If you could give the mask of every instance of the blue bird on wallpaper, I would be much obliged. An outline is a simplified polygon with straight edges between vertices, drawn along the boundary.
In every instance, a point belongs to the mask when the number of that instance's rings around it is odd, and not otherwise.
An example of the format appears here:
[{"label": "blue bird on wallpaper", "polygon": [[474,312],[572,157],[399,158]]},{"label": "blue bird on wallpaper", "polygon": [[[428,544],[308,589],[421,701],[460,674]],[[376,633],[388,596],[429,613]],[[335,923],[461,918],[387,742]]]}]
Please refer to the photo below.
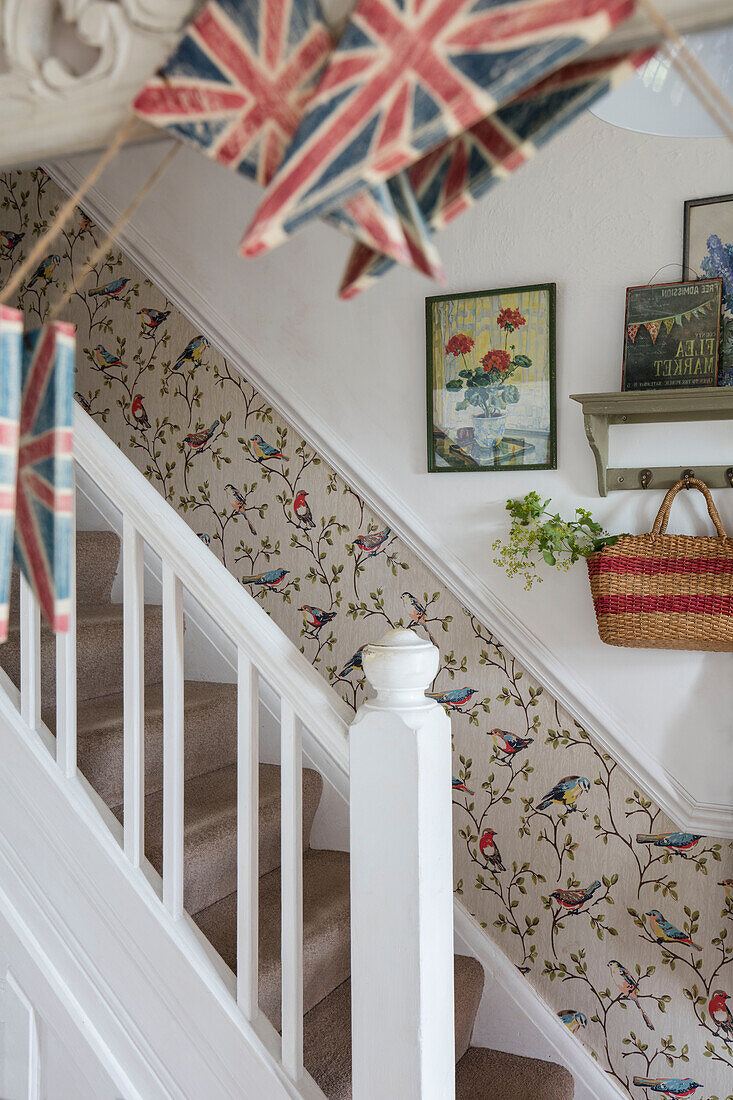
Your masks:
[{"label": "blue bird on wallpaper", "polygon": [[567,807],[570,813],[578,808],[575,804],[581,793],[590,789],[590,781],[584,776],[571,775],[560,780],[543,798],[538,805],[538,810],[544,810],[548,808],[554,803]]},{"label": "blue bird on wallpaper", "polygon": [[91,412],[91,404],[89,400],[79,391],[74,391],[74,396],[78,402],[87,412]]},{"label": "blue bird on wallpaper", "polygon": [[203,532],[198,532],[198,537],[206,546],[210,546],[211,542],[211,537],[209,533]]},{"label": "blue bird on wallpaper", "polygon": [[316,638],[324,625],[325,625],[336,617],[336,612],[327,611],[312,605],[302,605],[298,609],[301,613],[307,625],[306,633]]},{"label": "blue bird on wallpaper", "polygon": [[357,649],[357,650],[346,663],[339,674],[343,678],[349,676],[352,671],[363,668],[363,652],[368,643],[365,643]]},{"label": "blue bird on wallpaper", "polygon": [[143,335],[152,335],[155,331],[170,315],[171,310],[159,310],[152,308],[142,308],[137,311],[137,315],[142,317],[141,325],[149,331]]},{"label": "blue bird on wallpaper", "polygon": [[704,1088],[702,1084],[691,1078],[654,1078],[634,1076],[633,1084],[638,1087],[643,1087],[655,1093],[674,1099],[691,1097],[698,1088]]},{"label": "blue bird on wallpaper", "polygon": [[117,367],[126,370],[128,369],[127,365],[116,355],[107,351],[100,343],[93,349],[93,357],[98,366],[104,370]]},{"label": "blue bird on wallpaper", "polygon": [[206,337],[199,335],[190,341],[179,356],[171,370],[178,371],[187,362],[196,363],[200,362],[205,349],[209,347],[209,342]]},{"label": "blue bird on wallpaper", "polygon": [[564,1009],[557,1012],[558,1016],[565,1025],[575,1034],[582,1028],[587,1027],[587,1018],[584,1013],[573,1009]]},{"label": "blue bird on wallpaper", "polygon": [[130,278],[118,278],[102,286],[91,289],[87,293],[88,297],[102,296],[108,299],[120,297],[125,288],[130,281]]},{"label": "blue bird on wallpaper", "polygon": [[698,834],[679,832],[671,832],[655,834],[637,834],[636,839],[637,843],[647,844],[666,849],[679,854],[683,854],[694,848],[703,837]]},{"label": "blue bird on wallpaper", "polygon": [[452,790],[462,792],[468,794],[469,796],[473,796],[475,792],[466,786],[465,782],[455,777],[452,777]]},{"label": "blue bird on wallpaper", "polygon": [[263,586],[269,589],[276,589],[283,581],[285,577],[289,574],[289,570],[282,568],[272,570],[242,578],[242,584],[254,584]]},{"label": "blue bird on wallpaper", "polygon": [[256,455],[259,460],[276,459],[282,459],[287,461],[287,457],[283,455],[281,450],[265,441],[261,435],[255,434],[250,441],[253,449]]},{"label": "blue bird on wallpaper", "polygon": [[634,1001],[641,1014],[648,1029],[655,1030],[654,1026],[639,1002],[639,985],[637,979],[633,977],[625,965],[617,960],[610,960],[607,965],[620,992],[623,999]]},{"label": "blue bird on wallpaper", "polygon": [[507,731],[496,728],[489,732],[498,749],[508,757],[513,756],[533,743],[534,739],[530,737],[522,737]]},{"label": "blue bird on wallpaper", "polygon": [[47,287],[51,280],[55,269],[60,262],[60,256],[57,254],[48,254],[38,265],[28,283],[26,288],[33,288],[39,281],[44,280]]},{"label": "blue bird on wallpaper", "polygon": [[370,556],[374,554],[382,547],[391,534],[391,530],[387,525],[383,530],[358,536],[354,541],[353,545],[357,547],[365,553]]},{"label": "blue bird on wallpaper", "polygon": [[11,253],[24,237],[24,233],[19,233],[8,230],[0,230],[0,243],[5,251],[9,254]]},{"label": "blue bird on wallpaper", "polygon": [[213,435],[220,422],[217,418],[208,429],[201,429],[189,434],[184,437],[184,441],[195,452],[201,452]]},{"label": "blue bird on wallpaper", "polygon": [[476,689],[465,686],[464,687],[451,689],[446,691],[430,692],[425,693],[428,698],[432,698],[438,703],[449,709],[455,709],[459,708],[468,702],[472,696],[476,693]]},{"label": "blue bird on wallpaper", "polygon": [[653,933],[659,943],[677,943],[691,947],[701,952],[703,948],[692,940],[689,934],[672,925],[662,914],[659,910],[654,909],[644,914],[650,918],[650,925]]}]

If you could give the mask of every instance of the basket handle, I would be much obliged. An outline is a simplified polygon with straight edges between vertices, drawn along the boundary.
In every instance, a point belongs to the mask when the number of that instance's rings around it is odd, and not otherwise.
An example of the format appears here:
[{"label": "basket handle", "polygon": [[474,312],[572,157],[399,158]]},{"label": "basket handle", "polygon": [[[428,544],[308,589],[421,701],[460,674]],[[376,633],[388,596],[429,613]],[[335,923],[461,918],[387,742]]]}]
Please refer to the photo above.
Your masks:
[{"label": "basket handle", "polygon": [[696,478],[687,478],[680,481],[667,491],[656,518],[651,532],[652,536],[663,535],[666,531],[672,504],[678,493],[685,488],[694,488],[700,491],[705,497],[709,515],[720,537],[727,538],[726,533],[709,489],[705,483]]}]

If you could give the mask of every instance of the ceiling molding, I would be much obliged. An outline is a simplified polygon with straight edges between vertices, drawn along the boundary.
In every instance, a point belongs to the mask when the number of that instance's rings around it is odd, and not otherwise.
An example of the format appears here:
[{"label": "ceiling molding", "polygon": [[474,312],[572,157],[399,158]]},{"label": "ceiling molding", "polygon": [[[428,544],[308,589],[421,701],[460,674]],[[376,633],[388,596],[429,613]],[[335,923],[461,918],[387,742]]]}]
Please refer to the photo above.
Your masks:
[{"label": "ceiling molding", "polygon": [[[46,158],[105,147],[128,116],[132,99],[147,78],[168,56],[195,3],[189,0],[0,0],[0,48],[6,71],[0,71],[0,169],[38,162]],[[51,16],[57,7],[68,26],[60,33]],[[141,124],[139,138],[158,133]]]},{"label": "ceiling molding", "polygon": [[[569,666],[498,598],[483,578],[468,568],[447,544],[439,542],[417,516],[322,417],[281,380],[273,387],[275,373],[255,345],[243,338],[191,282],[130,223],[120,236],[120,247],[226,357],[255,386],[270,403],[395,532],[471,613],[488,626],[526,669],[627,773],[679,828],[721,838],[733,839],[733,806],[700,802],[646,750],[640,739],[594,697]],[[85,210],[105,230],[116,221],[121,212],[94,188],[85,199]],[[63,161],[45,167],[67,193],[77,187],[81,176],[73,162]]]}]

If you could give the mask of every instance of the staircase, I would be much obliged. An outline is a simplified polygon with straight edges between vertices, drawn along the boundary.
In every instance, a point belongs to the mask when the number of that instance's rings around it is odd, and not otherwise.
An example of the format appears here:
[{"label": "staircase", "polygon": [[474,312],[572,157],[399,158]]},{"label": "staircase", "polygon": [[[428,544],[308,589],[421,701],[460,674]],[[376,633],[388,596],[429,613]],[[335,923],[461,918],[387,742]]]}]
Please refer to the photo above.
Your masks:
[{"label": "staircase", "polygon": [[[120,538],[114,532],[77,532],[76,692],[77,696],[76,742],[78,768],[128,834],[135,822],[125,820],[126,814],[140,814],[145,857],[164,880],[163,902],[176,894],[167,887],[166,866],[177,850],[166,835],[176,813],[182,814],[181,889],[184,908],[231,972],[245,956],[236,931],[243,912],[237,898],[238,875],[247,864],[240,850],[244,821],[238,821],[238,725],[242,720],[236,684],[187,681],[182,686],[180,792],[166,783],[166,761],[176,763],[167,745],[171,733],[166,712],[177,698],[163,672],[171,656],[164,653],[164,607],[148,604],[137,609],[144,658],[137,669],[144,686],[144,767],[143,804],[136,808],[125,785],[129,776],[130,709],[123,655],[129,654],[122,625],[131,622],[130,607],[112,603],[110,597],[121,556]],[[328,1100],[352,1098],[350,892],[348,852],[312,849],[311,832],[325,782],[316,769],[302,769],[302,848],[302,1065]],[[484,985],[484,970],[473,958],[454,956],[456,1095],[461,1100],[538,1100],[573,1100],[573,1077],[561,1066],[469,1045]],[[256,993],[259,1010],[279,1033],[291,998],[283,993],[284,944],[281,910],[286,914],[288,894],[280,859],[289,853],[281,838],[288,809],[282,805],[283,779],[279,765],[258,763],[257,901]],[[57,640],[43,625],[38,650],[42,720],[52,733],[57,729]],[[16,577],[11,605],[15,609],[7,642],[0,650],[0,665],[20,689],[22,642]],[[142,566],[138,556],[135,574],[140,581]],[[283,699],[282,725],[289,723]],[[180,637],[183,628],[179,599]]]}]

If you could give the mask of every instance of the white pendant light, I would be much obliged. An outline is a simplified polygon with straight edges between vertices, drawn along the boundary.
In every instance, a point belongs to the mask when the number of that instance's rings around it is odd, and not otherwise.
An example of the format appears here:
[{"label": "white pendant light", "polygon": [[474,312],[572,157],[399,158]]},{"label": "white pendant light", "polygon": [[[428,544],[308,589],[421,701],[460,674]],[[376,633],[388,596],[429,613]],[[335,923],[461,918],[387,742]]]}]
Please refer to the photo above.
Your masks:
[{"label": "white pendant light", "polygon": [[[616,126],[638,132],[662,136],[685,137],[722,137],[722,131],[673,65],[671,58],[665,51],[660,51],[629,80],[594,104],[590,110],[599,118]],[[733,100],[733,27],[688,35],[685,42],[720,90],[729,100]]]}]

